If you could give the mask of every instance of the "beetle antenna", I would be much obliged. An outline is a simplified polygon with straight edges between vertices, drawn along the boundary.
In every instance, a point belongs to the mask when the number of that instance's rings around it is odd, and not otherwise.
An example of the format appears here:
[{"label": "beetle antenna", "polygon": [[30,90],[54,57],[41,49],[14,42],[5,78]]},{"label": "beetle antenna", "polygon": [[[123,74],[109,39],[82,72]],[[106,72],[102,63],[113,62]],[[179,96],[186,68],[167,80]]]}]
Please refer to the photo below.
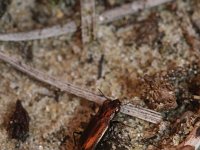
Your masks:
[{"label": "beetle antenna", "polygon": [[109,100],[113,100],[112,99],[106,96],[105,95],[100,89],[98,89],[101,94],[99,95],[102,96]]}]

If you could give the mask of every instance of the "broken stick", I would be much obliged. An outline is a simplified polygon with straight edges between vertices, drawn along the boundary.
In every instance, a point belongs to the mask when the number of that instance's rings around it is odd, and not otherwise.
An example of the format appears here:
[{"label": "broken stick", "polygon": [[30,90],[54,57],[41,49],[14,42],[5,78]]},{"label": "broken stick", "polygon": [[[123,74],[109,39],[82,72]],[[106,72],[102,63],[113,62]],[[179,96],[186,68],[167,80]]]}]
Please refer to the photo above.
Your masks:
[{"label": "broken stick", "polygon": [[98,19],[100,24],[104,23],[108,23],[114,21],[123,17],[127,15],[130,15],[135,13],[141,10],[154,7],[168,2],[170,2],[173,0],[138,0],[128,4],[125,4],[120,7],[115,8],[102,13],[99,17],[99,19]]},{"label": "broken stick", "polygon": [[0,41],[24,41],[40,39],[49,38],[49,37],[58,36],[70,33],[74,33],[77,29],[77,24],[76,26],[75,22],[72,21],[63,25],[57,25],[50,27],[42,29],[35,30],[27,32],[15,33],[10,33],[0,34]]},{"label": "broken stick", "polygon": [[89,91],[84,89],[82,89],[69,83],[64,82],[57,79],[42,72],[35,69],[20,62],[14,58],[12,58],[6,55],[1,52],[0,53],[0,60],[4,61],[4,62],[8,63],[15,68],[20,71],[44,83],[48,84],[57,88],[61,90],[61,91],[65,91],[72,94],[77,96],[94,102],[101,105],[106,99],[105,97],[101,96],[100,96]]}]

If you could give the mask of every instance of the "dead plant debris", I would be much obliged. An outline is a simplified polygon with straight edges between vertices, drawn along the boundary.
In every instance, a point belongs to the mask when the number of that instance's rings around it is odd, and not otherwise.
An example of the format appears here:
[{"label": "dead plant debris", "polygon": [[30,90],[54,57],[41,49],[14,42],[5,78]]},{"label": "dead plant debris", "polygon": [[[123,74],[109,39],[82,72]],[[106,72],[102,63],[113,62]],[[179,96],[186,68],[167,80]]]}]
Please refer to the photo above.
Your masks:
[{"label": "dead plant debris", "polygon": [[[143,84],[144,91],[142,96],[144,99],[148,107],[155,109],[159,111],[166,112],[166,119],[165,117],[166,124],[160,124],[159,126],[155,126],[150,129],[150,132],[146,132],[144,142],[148,141],[150,145],[157,143],[153,145],[160,148],[158,149],[166,149],[166,147],[170,148],[184,140],[187,136],[191,132],[199,117],[200,102],[193,99],[192,95],[197,94],[196,90],[192,90],[188,87],[196,87],[196,84],[200,84],[193,81],[198,78],[199,68],[199,64],[193,63],[192,64],[181,67],[156,74],[150,77],[144,77],[144,86]],[[185,146],[180,148],[184,149],[194,149],[193,145],[184,145]],[[198,127],[196,134],[199,134],[199,129]],[[164,105],[166,107],[160,107]],[[171,100],[171,103],[168,101]]]},{"label": "dead plant debris", "polygon": [[8,125],[8,129],[9,135],[11,138],[19,140],[23,142],[26,140],[29,135],[29,124],[30,118],[27,111],[25,109],[22,105],[20,100],[17,100],[15,110],[11,117]]},{"label": "dead plant debris", "polygon": [[198,80],[199,66],[196,62],[191,64],[184,67],[178,67],[174,69],[169,69],[168,71],[164,71],[159,73],[157,73],[151,76],[145,76],[144,79],[144,84],[142,85],[143,89],[141,97],[145,102],[148,106],[150,108],[157,110],[166,110],[175,109],[178,105],[179,104],[184,102],[184,100],[190,100],[194,97],[192,96],[197,94],[199,93],[195,91],[199,89],[197,88],[193,89],[194,87],[198,87],[198,82],[193,82],[197,80]]}]

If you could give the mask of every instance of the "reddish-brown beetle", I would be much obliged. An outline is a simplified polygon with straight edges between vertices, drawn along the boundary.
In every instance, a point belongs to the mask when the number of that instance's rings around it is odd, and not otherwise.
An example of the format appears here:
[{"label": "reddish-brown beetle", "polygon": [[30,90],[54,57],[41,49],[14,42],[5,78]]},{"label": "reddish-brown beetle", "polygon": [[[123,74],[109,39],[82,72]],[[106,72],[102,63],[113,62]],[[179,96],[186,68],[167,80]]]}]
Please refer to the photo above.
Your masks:
[{"label": "reddish-brown beetle", "polygon": [[110,126],[110,124],[115,115],[118,113],[120,109],[121,103],[119,100],[106,100],[100,108],[96,115],[92,118],[87,127],[82,134],[79,141],[78,147],[82,150],[94,150],[97,145],[107,130]]}]

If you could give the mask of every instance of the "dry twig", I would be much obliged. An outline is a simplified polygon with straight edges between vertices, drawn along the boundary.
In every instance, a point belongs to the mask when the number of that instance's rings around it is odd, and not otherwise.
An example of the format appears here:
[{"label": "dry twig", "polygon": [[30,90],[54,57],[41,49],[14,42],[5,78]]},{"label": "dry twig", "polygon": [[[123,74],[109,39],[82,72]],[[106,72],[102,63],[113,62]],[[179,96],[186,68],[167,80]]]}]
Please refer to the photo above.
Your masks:
[{"label": "dry twig", "polygon": [[148,9],[146,8],[151,8],[165,3],[168,2],[173,1],[171,0],[139,0],[132,2],[133,3],[123,5],[120,7],[110,10],[107,11],[103,13],[99,16],[99,20],[98,18],[100,24],[104,23],[108,23],[114,21],[123,17],[127,15],[133,14],[141,10]]},{"label": "dry twig", "polygon": [[42,29],[35,30],[33,31],[17,33],[10,33],[0,34],[0,41],[26,41],[31,40],[42,39],[51,37],[58,36],[70,33],[74,33],[77,29],[77,24],[76,26],[75,22],[72,21],[68,23],[63,25],[55,25],[55,26]]},{"label": "dry twig", "polygon": [[[42,82],[58,88],[63,91],[65,91],[71,94],[73,94],[77,96],[94,102],[101,105],[106,99],[106,97],[102,96],[100,96],[90,91],[83,89],[80,88],[69,83],[61,81],[53,77],[41,72],[22,63],[17,60],[6,55],[1,52],[0,53],[0,60],[1,60],[9,64],[13,67],[22,72]],[[139,118],[153,123],[159,123],[162,119],[162,117],[160,113],[144,108],[140,107],[138,107],[132,104],[130,104],[122,106],[121,112],[125,114],[131,115],[131,116]]]},{"label": "dry twig", "polygon": [[138,106],[136,106],[132,104],[129,104],[122,106],[121,111],[122,112],[125,114],[132,116],[138,116],[136,117],[146,121],[156,124],[160,123],[162,121],[162,117],[161,113],[148,109]]},{"label": "dry twig", "polygon": [[0,60],[4,61],[4,62],[8,63],[18,70],[40,81],[50,85],[58,88],[63,91],[65,91],[72,94],[77,96],[94,102],[100,104],[102,104],[105,99],[106,101],[106,98],[93,93],[87,90],[83,89],[80,88],[69,83],[64,82],[57,79],[51,76],[47,75],[44,73],[37,70],[22,63],[17,60],[6,55],[1,52],[0,53]]}]

